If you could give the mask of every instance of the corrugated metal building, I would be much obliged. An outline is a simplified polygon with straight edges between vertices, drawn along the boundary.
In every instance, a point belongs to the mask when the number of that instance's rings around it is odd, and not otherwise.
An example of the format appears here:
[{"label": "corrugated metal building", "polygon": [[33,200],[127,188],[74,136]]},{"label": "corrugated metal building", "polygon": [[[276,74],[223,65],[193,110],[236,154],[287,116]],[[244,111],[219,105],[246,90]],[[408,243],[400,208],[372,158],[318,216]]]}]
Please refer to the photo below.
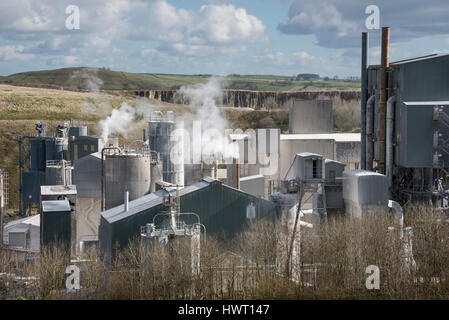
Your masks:
[{"label": "corrugated metal building", "polygon": [[[205,178],[200,182],[184,188],[179,191],[181,212],[192,212],[199,215],[201,223],[205,225],[207,233],[218,235],[223,239],[231,238],[247,224],[247,208],[252,202],[256,207],[256,218],[274,218],[276,213],[273,203],[227,186],[216,180]],[[155,215],[163,210],[162,201],[164,190],[158,191],[129,202],[128,211],[124,211],[124,205],[115,207],[101,213],[101,219],[99,231],[100,248],[102,256],[110,257],[117,245],[123,249],[133,237],[140,236],[140,227],[152,222]]]}]

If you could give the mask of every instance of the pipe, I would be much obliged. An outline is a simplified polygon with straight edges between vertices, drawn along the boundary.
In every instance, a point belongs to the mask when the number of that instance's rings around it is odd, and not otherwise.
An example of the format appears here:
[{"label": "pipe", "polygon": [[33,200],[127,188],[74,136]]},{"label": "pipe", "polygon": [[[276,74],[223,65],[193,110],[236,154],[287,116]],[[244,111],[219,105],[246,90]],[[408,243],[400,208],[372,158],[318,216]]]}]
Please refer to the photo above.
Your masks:
[{"label": "pipe", "polygon": [[124,211],[127,212],[129,208],[129,193],[130,192],[126,191],[124,193]]},{"label": "pipe", "polygon": [[375,95],[372,95],[366,103],[366,159],[365,170],[373,170],[374,143],[373,137],[374,131],[374,111]]},{"label": "pipe", "polygon": [[403,237],[403,232],[404,220],[403,209],[399,203],[395,201],[391,200],[389,200],[388,203],[388,207],[389,207],[395,210],[398,218],[399,228],[399,232],[401,240]]},{"label": "pipe", "polygon": [[396,96],[392,96],[387,100],[386,131],[386,172],[389,189],[391,193],[392,183],[392,179],[393,157],[393,136],[394,116],[395,104],[396,100]]},{"label": "pipe", "polygon": [[364,170],[366,169],[366,107],[367,95],[368,75],[367,70],[368,50],[369,50],[368,46],[369,36],[367,32],[362,32],[362,45],[361,68],[361,160],[360,158],[361,165],[361,169]]},{"label": "pipe", "polygon": [[386,168],[385,164],[386,160],[386,137],[385,139],[386,131],[386,112],[387,90],[387,70],[389,67],[389,51],[390,29],[389,27],[383,27],[382,30],[381,64],[380,77],[380,99],[379,103],[380,107],[379,112],[380,116],[379,131],[380,129],[379,146],[379,163],[380,173],[385,174],[386,172]]}]

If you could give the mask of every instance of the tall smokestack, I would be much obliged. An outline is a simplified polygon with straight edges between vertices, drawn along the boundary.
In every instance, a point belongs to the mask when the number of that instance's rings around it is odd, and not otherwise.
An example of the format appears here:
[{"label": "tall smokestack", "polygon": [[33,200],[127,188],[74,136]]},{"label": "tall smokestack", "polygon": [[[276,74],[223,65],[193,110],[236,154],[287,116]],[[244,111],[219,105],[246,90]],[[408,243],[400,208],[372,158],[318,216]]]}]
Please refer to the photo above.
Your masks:
[{"label": "tall smokestack", "polygon": [[362,45],[361,68],[361,160],[360,158],[361,165],[361,169],[364,170],[366,169],[366,113],[367,93],[367,89],[368,77],[367,72],[368,58],[368,54],[369,46],[368,48],[369,34],[366,32],[362,32]]},{"label": "tall smokestack", "polygon": [[380,123],[379,127],[380,131],[379,144],[379,169],[380,173],[385,174],[386,172],[385,162],[386,160],[386,114],[387,90],[387,70],[389,67],[389,51],[390,31],[390,27],[383,27],[382,30],[381,64],[380,83],[380,108],[379,112],[380,118]]}]

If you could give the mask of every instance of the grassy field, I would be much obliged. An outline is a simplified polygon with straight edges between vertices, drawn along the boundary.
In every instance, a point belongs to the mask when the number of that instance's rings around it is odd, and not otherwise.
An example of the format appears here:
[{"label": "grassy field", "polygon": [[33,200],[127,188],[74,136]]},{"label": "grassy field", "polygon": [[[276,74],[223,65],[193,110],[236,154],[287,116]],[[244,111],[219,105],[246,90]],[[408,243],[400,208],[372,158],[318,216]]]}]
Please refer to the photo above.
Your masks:
[{"label": "grassy field", "polygon": [[[81,90],[86,89],[85,78],[79,77],[72,77],[72,75],[85,72],[93,72],[104,82],[101,86],[101,90],[140,89],[177,89],[181,86],[204,82],[208,79],[210,75],[183,75],[167,74],[133,73],[114,71],[103,69],[73,68],[64,68],[62,69],[40,71],[19,73],[7,76],[0,77],[0,83],[22,85],[26,84],[43,85],[50,85]],[[225,89],[235,89],[263,91],[291,91],[314,90],[352,90],[360,88],[360,83],[356,81],[332,80],[302,81],[296,80],[292,77],[267,75],[231,75],[225,78]]]}]

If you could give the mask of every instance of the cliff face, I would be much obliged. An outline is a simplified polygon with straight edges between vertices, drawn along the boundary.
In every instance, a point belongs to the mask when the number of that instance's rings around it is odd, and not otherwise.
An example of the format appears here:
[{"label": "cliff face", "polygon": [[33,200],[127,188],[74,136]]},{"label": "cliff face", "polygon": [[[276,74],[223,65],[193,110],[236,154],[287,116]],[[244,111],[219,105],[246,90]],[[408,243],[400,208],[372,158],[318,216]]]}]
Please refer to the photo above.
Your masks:
[{"label": "cliff face", "polygon": [[[251,108],[257,110],[267,110],[279,108],[288,108],[287,102],[291,99],[295,99],[312,100],[321,99],[325,100],[329,99],[333,101],[334,109],[343,106],[351,108],[354,107],[358,108],[360,104],[360,91],[312,91],[290,92],[251,91],[247,90],[234,90],[228,89],[223,92],[222,100],[219,103],[229,107],[242,108]],[[181,96],[174,90],[145,90],[143,91],[134,91],[134,95],[143,96],[165,102],[187,104],[188,100]]]}]

